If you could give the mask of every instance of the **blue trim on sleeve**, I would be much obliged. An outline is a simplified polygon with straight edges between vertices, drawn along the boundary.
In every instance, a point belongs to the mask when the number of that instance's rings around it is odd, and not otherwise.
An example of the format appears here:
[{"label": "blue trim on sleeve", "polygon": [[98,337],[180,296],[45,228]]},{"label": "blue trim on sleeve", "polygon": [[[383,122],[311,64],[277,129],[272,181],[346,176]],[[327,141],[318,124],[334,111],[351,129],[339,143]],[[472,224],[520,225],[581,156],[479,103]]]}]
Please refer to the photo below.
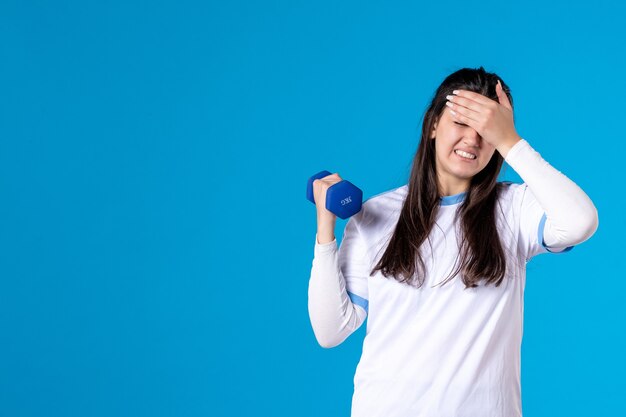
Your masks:
[{"label": "blue trim on sleeve", "polygon": [[348,291],[347,292],[347,293],[353,304],[360,306],[368,313],[368,306],[369,304],[368,300],[361,297]]},{"label": "blue trim on sleeve", "polygon": [[547,217],[545,213],[544,213],[540,221],[538,228],[538,243],[545,248],[548,252],[553,253],[564,253],[569,251],[575,246],[570,246],[561,251],[559,251],[555,252],[550,250],[550,249],[545,243],[543,236],[544,232],[545,224]]}]

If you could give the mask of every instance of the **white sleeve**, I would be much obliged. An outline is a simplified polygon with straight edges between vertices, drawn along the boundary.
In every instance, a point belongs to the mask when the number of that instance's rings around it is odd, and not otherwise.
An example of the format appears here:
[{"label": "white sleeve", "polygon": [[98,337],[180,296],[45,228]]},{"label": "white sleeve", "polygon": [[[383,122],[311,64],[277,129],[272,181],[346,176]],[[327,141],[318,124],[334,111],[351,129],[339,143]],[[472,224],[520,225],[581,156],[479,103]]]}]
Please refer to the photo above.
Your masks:
[{"label": "white sleeve", "polygon": [[366,267],[365,256],[365,246],[359,234],[354,218],[352,216],[346,224],[341,246],[338,250],[336,239],[329,243],[319,244],[316,237],[311,273],[308,291],[308,307],[310,319],[316,339],[322,347],[330,348],[339,345],[351,334],[361,326],[367,316],[368,306],[367,279],[369,272]]},{"label": "white sleeve", "polygon": [[522,139],[509,150],[505,160],[520,176],[525,183],[520,189],[523,194],[521,202],[520,219],[520,242],[527,260],[541,252],[564,252],[591,237],[598,227],[598,213],[592,201],[581,188],[542,158],[530,145],[526,140]]}]

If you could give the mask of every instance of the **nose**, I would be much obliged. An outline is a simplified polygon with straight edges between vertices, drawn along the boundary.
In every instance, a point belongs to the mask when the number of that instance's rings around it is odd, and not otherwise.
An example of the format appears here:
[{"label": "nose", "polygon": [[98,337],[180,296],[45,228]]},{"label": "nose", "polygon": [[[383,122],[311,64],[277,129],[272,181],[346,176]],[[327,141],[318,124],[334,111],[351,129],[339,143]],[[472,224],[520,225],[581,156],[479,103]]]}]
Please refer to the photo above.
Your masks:
[{"label": "nose", "polygon": [[479,146],[482,139],[482,138],[474,129],[470,128],[466,130],[464,135],[463,142],[464,144],[470,147],[477,147]]}]

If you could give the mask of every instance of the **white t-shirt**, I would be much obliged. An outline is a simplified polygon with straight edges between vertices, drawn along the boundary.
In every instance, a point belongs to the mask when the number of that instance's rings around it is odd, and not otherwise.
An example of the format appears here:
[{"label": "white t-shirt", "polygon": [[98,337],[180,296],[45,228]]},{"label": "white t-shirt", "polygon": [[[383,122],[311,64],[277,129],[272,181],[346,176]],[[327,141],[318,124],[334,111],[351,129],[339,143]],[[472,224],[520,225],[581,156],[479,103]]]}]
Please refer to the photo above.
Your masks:
[{"label": "white t-shirt", "polygon": [[[442,198],[435,226],[430,235],[434,257],[427,242],[423,247],[427,275],[423,286],[419,289],[383,276],[379,270],[373,277],[368,275],[384,252],[395,228],[408,189],[407,185],[371,198],[364,203],[361,211],[349,219],[338,254],[339,266],[345,279],[347,293],[353,303],[368,312],[367,325],[362,354],[356,370],[352,406],[352,417],[375,416],[455,416],[508,417],[521,416],[520,357],[523,326],[523,298],[526,262],[535,255],[549,251],[542,243],[545,214],[526,184],[501,183],[503,189],[497,204],[497,223],[507,262],[507,274],[498,288],[492,285],[466,289],[459,276],[455,277],[442,286],[436,286],[450,274],[459,251],[457,237],[460,225],[454,219],[454,214],[464,197],[464,193]],[[320,244],[315,242],[316,259],[334,250],[335,242]]]},{"label": "white t-shirt", "polygon": [[459,276],[438,286],[450,273],[458,253],[458,225],[453,222],[455,212],[465,193],[441,198],[435,226],[430,233],[433,252],[427,242],[422,245],[427,276],[422,287],[416,288],[385,277],[379,271],[370,278],[370,272],[383,254],[394,231],[408,190],[407,185],[376,196],[363,203],[362,210],[347,221],[340,249],[335,241],[319,244],[316,237],[309,289],[309,316],[318,342],[325,347],[337,346],[367,319],[362,355],[356,370],[352,406],[352,417],[521,417],[520,358],[523,327],[523,301],[526,262],[538,254],[548,252],[543,239],[550,244],[552,252],[564,252],[589,238],[598,227],[598,213],[593,203],[580,187],[545,161],[523,138],[507,152],[506,160],[522,178],[524,184],[502,183],[496,209],[498,232],[506,256],[507,274],[499,286],[481,284],[476,288],[466,288]]}]

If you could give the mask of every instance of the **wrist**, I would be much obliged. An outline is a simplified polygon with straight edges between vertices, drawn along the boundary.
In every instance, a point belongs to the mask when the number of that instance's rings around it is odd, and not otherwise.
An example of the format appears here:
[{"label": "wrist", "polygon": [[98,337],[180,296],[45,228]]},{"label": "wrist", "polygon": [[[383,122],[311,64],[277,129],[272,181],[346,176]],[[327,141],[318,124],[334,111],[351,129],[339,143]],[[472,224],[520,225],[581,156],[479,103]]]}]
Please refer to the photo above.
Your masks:
[{"label": "wrist", "polygon": [[335,238],[333,231],[329,232],[318,231],[316,235],[316,240],[318,245],[324,245],[332,242],[336,239]]},{"label": "wrist", "polygon": [[501,154],[503,158],[507,158],[506,157],[511,148],[521,141],[522,139],[519,135],[515,135],[510,138],[507,139],[502,141],[497,147],[496,145],[496,150]]}]

